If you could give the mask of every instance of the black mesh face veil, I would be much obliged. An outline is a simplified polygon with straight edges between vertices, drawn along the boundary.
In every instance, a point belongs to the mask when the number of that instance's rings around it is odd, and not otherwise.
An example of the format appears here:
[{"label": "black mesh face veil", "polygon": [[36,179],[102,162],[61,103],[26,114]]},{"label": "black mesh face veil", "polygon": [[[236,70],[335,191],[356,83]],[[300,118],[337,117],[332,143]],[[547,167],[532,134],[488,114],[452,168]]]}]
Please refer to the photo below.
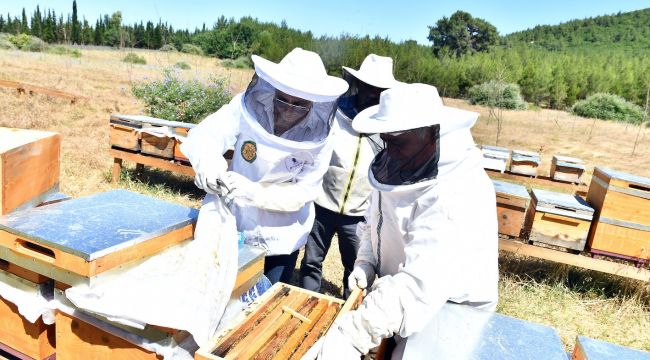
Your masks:
[{"label": "black mesh face veil", "polygon": [[379,104],[380,93],[386,89],[373,86],[358,79],[347,71],[348,70],[343,69],[343,78],[349,85],[348,91],[341,96],[338,103],[338,106],[348,118],[352,119],[360,112],[369,107]]},{"label": "black mesh face veil", "polygon": [[244,102],[247,112],[269,133],[294,141],[321,141],[329,134],[336,106],[336,100],[328,102],[313,102],[286,94],[276,89],[269,83],[255,74],[249,84],[244,96]]},{"label": "black mesh face veil", "polygon": [[440,155],[440,125],[433,125],[395,133],[384,133],[379,135],[384,142],[384,148],[375,158],[371,166],[371,170],[376,180],[386,185],[407,185],[436,178],[438,173],[438,163]]}]

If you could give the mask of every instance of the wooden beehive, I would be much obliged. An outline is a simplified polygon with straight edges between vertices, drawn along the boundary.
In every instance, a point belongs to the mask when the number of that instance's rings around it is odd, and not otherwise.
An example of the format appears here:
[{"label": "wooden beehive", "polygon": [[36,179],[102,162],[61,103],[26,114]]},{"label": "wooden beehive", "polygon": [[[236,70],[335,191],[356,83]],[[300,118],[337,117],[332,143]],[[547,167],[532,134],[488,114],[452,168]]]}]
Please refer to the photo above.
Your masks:
[{"label": "wooden beehive", "polygon": [[0,215],[7,214],[17,209],[38,205],[45,196],[58,191],[60,166],[60,146],[61,138],[57,133],[40,131],[0,127]]},{"label": "wooden beehive", "polygon": [[530,202],[530,197],[527,190],[524,186],[495,180],[492,180],[496,191],[497,209],[499,232],[501,234],[513,237],[520,237],[524,226],[526,211]]},{"label": "wooden beehive", "polygon": [[179,161],[188,162],[189,162],[189,159],[184,155],[180,149],[180,145],[181,145],[183,141],[182,139],[188,135],[189,129],[187,128],[182,128],[176,127],[175,132],[177,136],[175,139],[174,152],[174,159]]},{"label": "wooden beehive", "polygon": [[589,338],[582,336],[578,336],[576,342],[572,356],[572,360],[604,360],[608,359],[625,360],[650,360],[650,353],[633,349],[603,341]]},{"label": "wooden beehive", "polygon": [[192,238],[194,225],[198,216],[198,210],[170,203],[123,190],[114,190],[41,207],[29,209],[0,218],[0,257],[15,264],[67,285],[75,285],[79,283],[88,283],[89,279],[103,272],[157,253],[169,247]]},{"label": "wooden beehive", "polygon": [[537,177],[538,173],[538,168],[541,161],[539,153],[527,151],[517,150],[512,150],[512,153],[510,165],[510,172],[516,174],[525,175],[535,177]]},{"label": "wooden beehive", "polygon": [[246,312],[234,321],[232,326],[224,330],[203,346],[195,354],[196,360],[222,359],[251,359],[255,357],[263,359],[300,359],[329,328],[337,316],[357,307],[362,298],[361,291],[354,291],[347,302],[303,289],[280,283],[276,284],[253,303]]},{"label": "wooden beehive", "polygon": [[483,165],[485,169],[488,169],[498,171],[502,173],[504,172],[507,166],[508,161],[510,157],[510,152],[507,148],[499,147],[494,146],[482,145],[481,150],[483,154]]},{"label": "wooden beehive", "polygon": [[553,245],[577,251],[584,251],[594,210],[579,196],[534,189],[532,193],[532,201],[526,216],[526,226],[530,231],[529,240],[531,241]]},{"label": "wooden beehive", "polygon": [[550,173],[550,177],[554,180],[581,184],[581,177],[585,170],[584,162],[580,159],[565,156],[553,155]]},{"label": "wooden beehive", "polygon": [[141,136],[141,153],[151,155],[167,159],[174,159],[174,154],[175,140],[173,137],[165,136],[155,135],[149,132],[144,131],[140,134]]},{"label": "wooden beehive", "polygon": [[111,115],[109,122],[109,145],[112,147],[134,151],[140,151],[140,134],[139,129],[142,129],[142,124],[132,120],[120,118],[119,116]]},{"label": "wooden beehive", "polygon": [[[30,322],[20,314],[17,306],[7,300],[0,298],[0,317],[1,321],[0,330],[0,348],[20,358],[27,357],[35,359],[44,359],[55,353],[55,336],[54,325],[46,325],[40,317],[34,324]],[[25,269],[3,260],[0,260],[0,280],[10,286],[31,289],[36,293],[40,293],[44,291],[51,291],[51,280]]]},{"label": "wooden beehive", "polygon": [[591,182],[587,196],[587,200],[595,209],[594,224],[591,229],[589,236],[588,246],[592,252],[635,260],[650,260],[650,179],[632,175],[605,168],[596,167]]}]

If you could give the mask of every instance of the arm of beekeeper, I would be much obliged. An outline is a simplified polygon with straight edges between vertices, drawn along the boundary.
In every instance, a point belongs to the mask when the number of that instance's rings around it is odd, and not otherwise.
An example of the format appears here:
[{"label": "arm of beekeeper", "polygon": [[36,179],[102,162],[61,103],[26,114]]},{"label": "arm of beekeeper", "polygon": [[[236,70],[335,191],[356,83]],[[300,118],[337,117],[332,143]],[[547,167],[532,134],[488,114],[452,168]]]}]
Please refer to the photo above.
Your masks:
[{"label": "arm of beekeeper", "polygon": [[244,199],[256,207],[270,211],[283,212],[294,212],[303,208],[306,204],[315,200],[321,190],[323,178],[327,170],[332,154],[332,142],[328,140],[318,155],[312,158],[306,153],[307,158],[297,158],[304,162],[301,171],[290,181],[280,183],[252,182],[244,176],[232,171],[227,173],[225,182],[231,191],[231,196]]},{"label": "arm of beekeeper", "polygon": [[372,196],[369,197],[369,205],[365,215],[365,221],[357,223],[356,234],[360,241],[359,248],[353,270],[348,278],[348,287],[351,292],[357,287],[364,289],[371,287],[375,277],[375,270],[377,261],[375,257],[371,240],[370,225],[370,213],[373,209],[372,204]]},{"label": "arm of beekeeper", "polygon": [[226,151],[234,146],[239,132],[239,123],[240,119],[239,108],[242,94],[238,94],[229,103],[224,105],[216,112],[210,115],[189,131],[188,135],[181,145],[181,151],[189,160],[196,174],[196,180],[197,186],[207,190],[206,183],[206,179],[214,182],[225,174],[227,167],[227,163],[223,156]]},{"label": "arm of beekeeper", "polygon": [[[462,261],[455,247],[455,225],[441,201],[427,201],[427,204],[418,203],[408,224],[405,242],[405,261],[395,275],[383,276],[376,281],[373,290],[366,297],[358,309],[343,316],[338,323],[339,329],[361,353],[367,353],[369,349],[379,345],[381,339],[398,334],[402,337],[407,337],[421,330],[426,325],[449,298],[454,281],[454,274],[460,271],[458,264]],[[389,234],[384,234],[386,240]]]}]

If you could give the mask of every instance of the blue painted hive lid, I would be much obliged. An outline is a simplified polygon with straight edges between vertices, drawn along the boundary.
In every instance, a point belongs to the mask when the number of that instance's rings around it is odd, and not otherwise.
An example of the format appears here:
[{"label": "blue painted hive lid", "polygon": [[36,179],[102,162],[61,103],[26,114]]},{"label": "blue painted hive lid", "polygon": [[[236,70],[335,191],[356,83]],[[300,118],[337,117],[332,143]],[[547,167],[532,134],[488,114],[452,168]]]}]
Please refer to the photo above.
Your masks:
[{"label": "blue painted hive lid", "polygon": [[536,208],[543,211],[553,213],[560,215],[567,215],[560,212],[574,212],[577,214],[588,215],[589,219],[593,216],[594,210],[586,201],[579,196],[537,189],[533,189],[532,192],[533,196],[536,200]]},{"label": "blue painted hive lid", "polygon": [[46,206],[13,213],[0,218],[0,230],[4,230],[39,244],[46,245],[80,257],[87,261],[91,261],[97,258],[162,235],[196,222],[198,215],[198,210],[124,190],[110,191],[70,200]]},{"label": "blue painted hive lid", "polygon": [[528,200],[530,200],[530,196],[526,188],[522,185],[505,182],[493,179],[492,181],[495,189],[496,193],[500,193],[509,195]]},{"label": "blue painted hive lid", "polygon": [[587,359],[592,360],[650,360],[650,353],[648,352],[637,350],[595,339],[582,336],[578,336],[577,345],[580,346]]}]

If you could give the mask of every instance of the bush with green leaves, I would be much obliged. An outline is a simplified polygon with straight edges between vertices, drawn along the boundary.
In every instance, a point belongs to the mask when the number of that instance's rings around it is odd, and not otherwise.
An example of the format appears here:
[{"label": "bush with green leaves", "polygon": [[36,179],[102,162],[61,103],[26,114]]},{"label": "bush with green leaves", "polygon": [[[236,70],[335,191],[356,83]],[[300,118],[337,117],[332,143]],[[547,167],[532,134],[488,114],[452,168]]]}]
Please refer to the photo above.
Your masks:
[{"label": "bush with green leaves", "polygon": [[182,44],[181,52],[193,55],[204,55],[204,54],[203,50],[199,46],[191,44]]},{"label": "bush with green leaves", "polygon": [[159,50],[159,51],[166,52],[176,52],[178,51],[174,45],[172,44],[164,44]]},{"label": "bush with green leaves", "polygon": [[52,54],[63,55],[68,55],[72,57],[78,58],[81,57],[81,53],[78,49],[70,48],[60,45],[56,45],[48,48],[47,52]]},{"label": "bush with green leaves", "polygon": [[501,108],[519,110],[526,109],[527,105],[523,98],[519,87],[517,84],[507,83],[501,81],[491,80],[491,81],[471,87],[468,92],[470,103],[475,104]]},{"label": "bush with green leaves", "polygon": [[143,100],[146,105],[146,113],[151,116],[162,119],[192,123],[197,123],[210,114],[217,111],[220,107],[229,102],[232,96],[223,78],[211,77],[207,83],[195,79],[185,80],[181,78],[178,70],[166,68],[163,72],[164,76],[162,80],[138,83],[133,86],[132,91],[134,96]]},{"label": "bush with green leaves", "polygon": [[223,60],[221,61],[221,65],[227,68],[248,69],[253,68],[253,64],[251,60],[248,56],[241,56],[233,60],[229,59]]},{"label": "bush with green leaves", "polygon": [[146,60],[143,57],[131,52],[129,52],[123,59],[122,61],[127,63],[138,64],[146,64]]},{"label": "bush with green leaves", "polygon": [[18,48],[12,42],[5,38],[0,38],[0,49],[5,50],[15,50]]},{"label": "bush with green leaves", "polygon": [[44,41],[37,37],[22,33],[17,35],[6,34],[2,34],[1,39],[11,42],[17,48],[24,51],[39,52],[46,50],[49,46]]},{"label": "bush with green leaves", "polygon": [[571,112],[579,116],[598,119],[611,120],[635,123],[639,123],[643,121],[644,117],[644,112],[642,108],[630,102],[619,96],[607,93],[597,93],[575,103],[571,108]]},{"label": "bush with green leaves", "polygon": [[191,69],[191,66],[185,62],[184,62],[180,61],[182,62],[178,62],[173,66],[176,68],[183,70],[187,70]]}]

